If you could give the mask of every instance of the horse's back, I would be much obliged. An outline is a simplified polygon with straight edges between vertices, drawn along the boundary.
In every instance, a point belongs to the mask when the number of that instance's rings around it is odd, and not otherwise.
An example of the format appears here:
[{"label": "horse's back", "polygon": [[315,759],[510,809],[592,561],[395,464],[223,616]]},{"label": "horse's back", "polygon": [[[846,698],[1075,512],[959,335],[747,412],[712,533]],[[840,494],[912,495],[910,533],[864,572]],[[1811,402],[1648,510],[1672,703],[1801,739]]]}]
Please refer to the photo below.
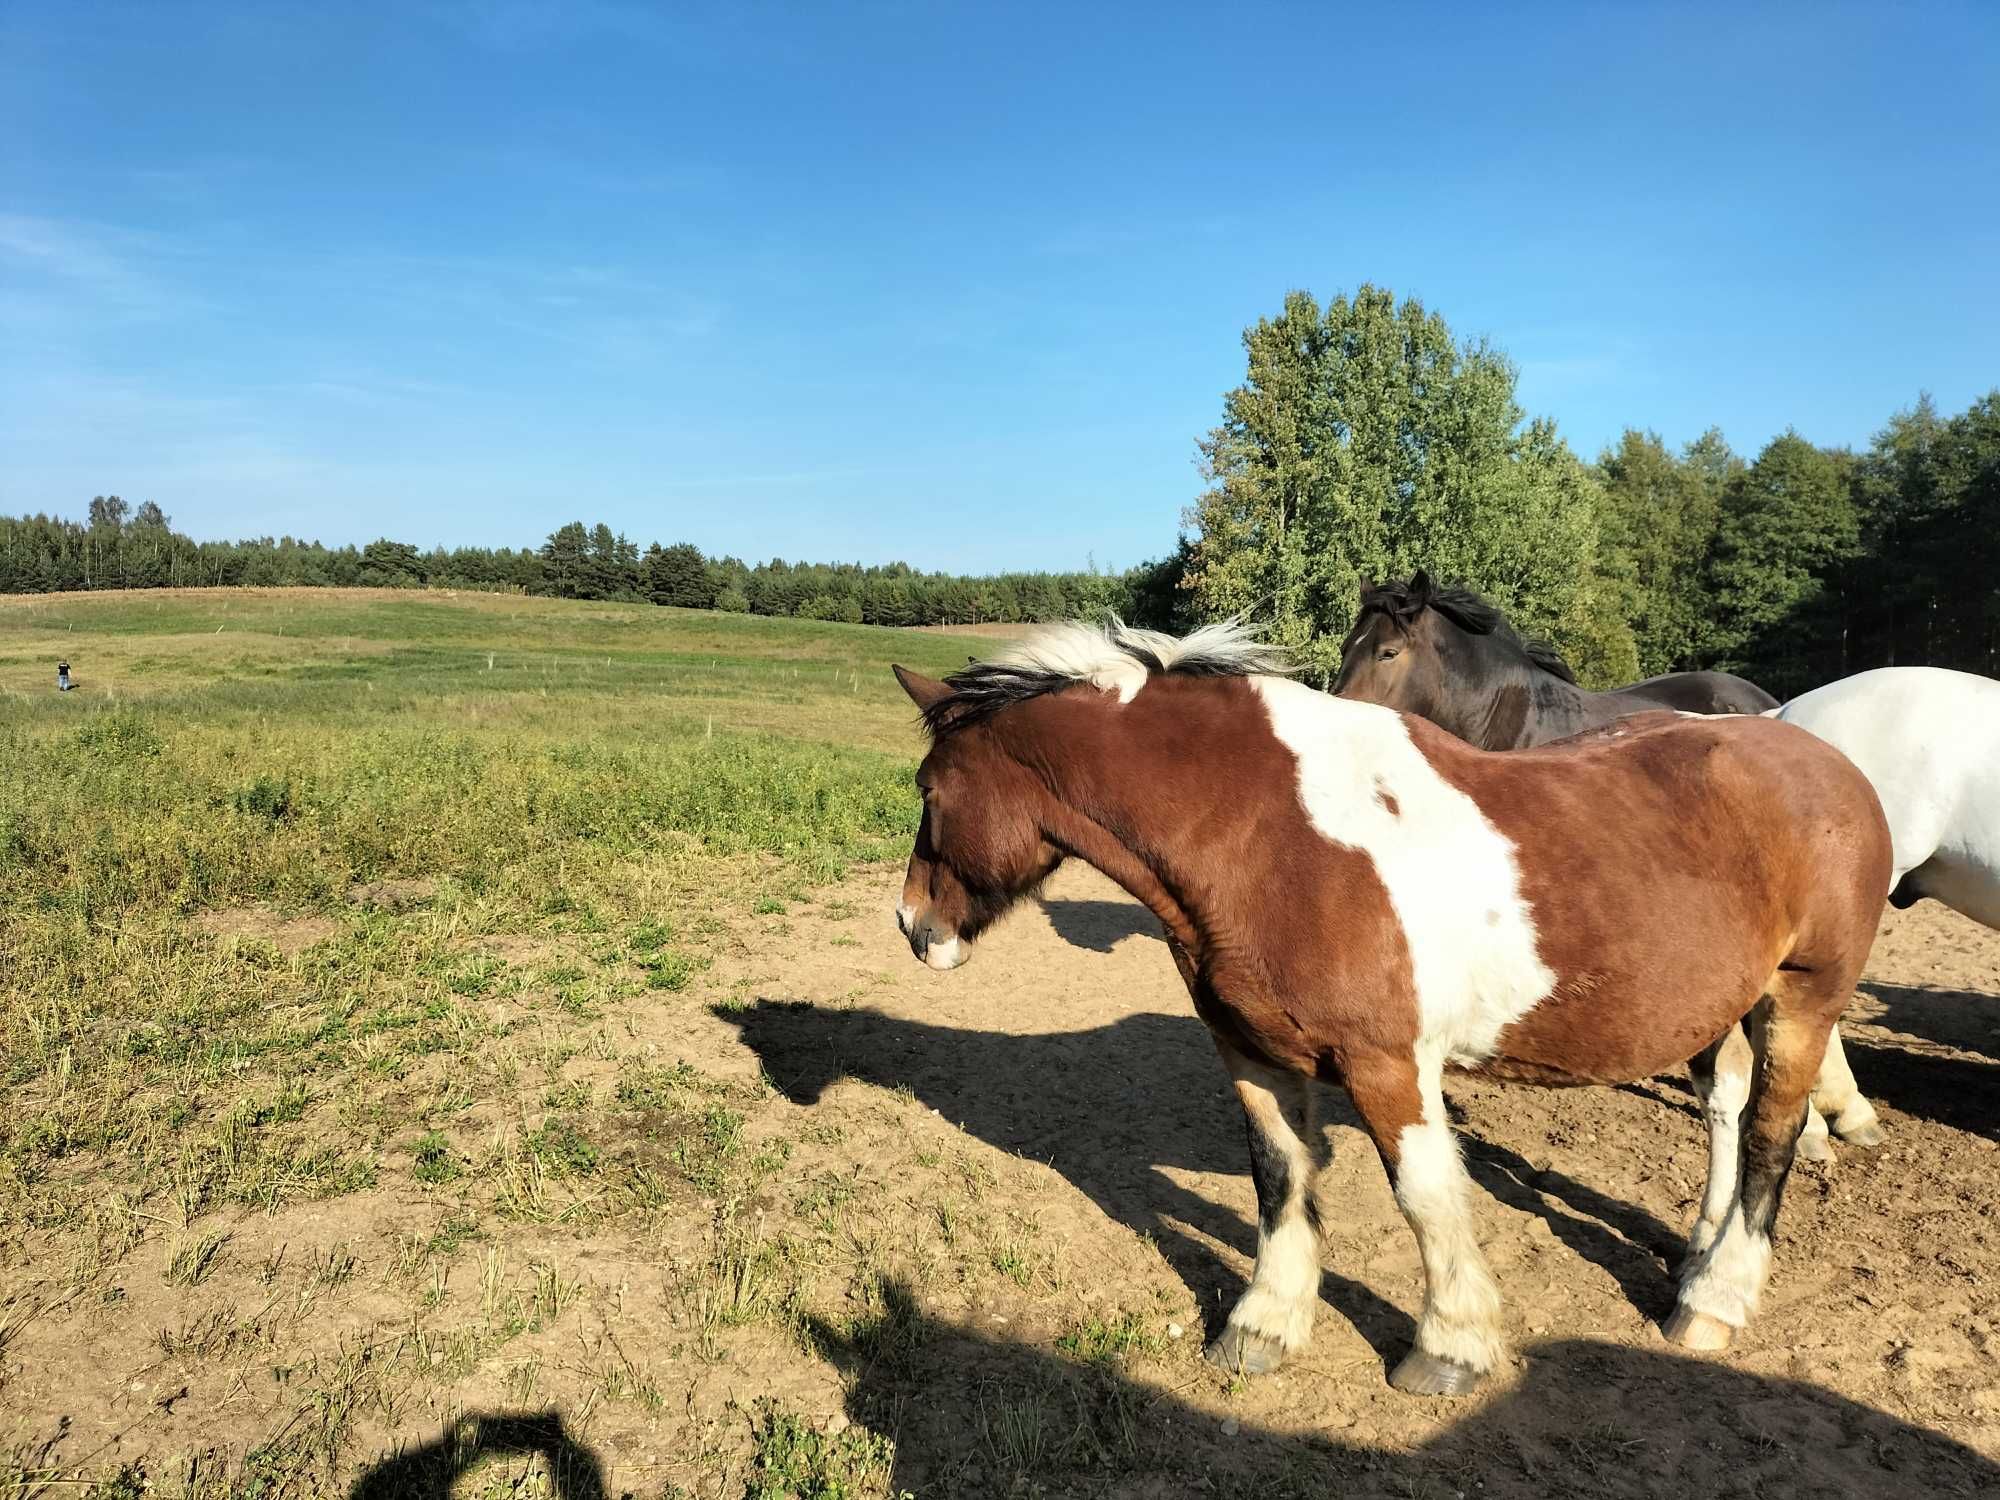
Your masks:
[{"label": "horse's back", "polygon": [[1840,750],[1790,724],[1758,715],[1710,716],[1658,709],[1533,749],[1481,756],[1495,810],[1510,823],[1509,837],[1544,850],[1539,857],[1570,866],[1569,879],[1583,895],[1615,888],[1641,907],[1662,880],[1685,879],[1702,906],[1774,902],[1773,919],[1797,924],[1821,903],[1845,920],[1858,900],[1871,912],[1879,907],[1891,859],[1889,834],[1874,786]]},{"label": "horse's back", "polygon": [[1936,859],[1943,868],[1925,875],[1923,891],[1988,924],[2000,926],[2000,681],[1932,666],[1879,668],[1825,685],[1788,702],[1774,717],[1806,730],[1839,749],[1871,781],[1884,808],[1896,846],[1891,885],[1904,874]]},{"label": "horse's back", "polygon": [[1709,714],[1761,714],[1778,706],[1778,700],[1759,686],[1733,674],[1716,671],[1697,671],[1663,674],[1617,690],[1619,696],[1637,698],[1662,707],[1687,712]]}]

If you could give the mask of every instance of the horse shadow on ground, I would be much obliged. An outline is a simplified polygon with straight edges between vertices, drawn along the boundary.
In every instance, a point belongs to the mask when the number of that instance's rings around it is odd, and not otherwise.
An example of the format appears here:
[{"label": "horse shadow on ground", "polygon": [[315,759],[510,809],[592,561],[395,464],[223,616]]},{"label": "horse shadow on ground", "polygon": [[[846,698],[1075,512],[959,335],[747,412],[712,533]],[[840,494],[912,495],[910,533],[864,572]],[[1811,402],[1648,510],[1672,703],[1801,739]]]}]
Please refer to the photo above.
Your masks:
[{"label": "horse shadow on ground", "polygon": [[[1753,1375],[1722,1364],[1658,1351],[1580,1340],[1543,1344],[1528,1352],[1521,1376],[1495,1397],[1465,1403],[1463,1419],[1415,1449],[1371,1444],[1372,1427],[1336,1434],[1290,1433],[1249,1426],[1128,1378],[1117,1363],[1084,1364],[927,1317],[906,1287],[889,1286],[878,1319],[864,1326],[817,1324],[813,1337],[848,1376],[847,1416],[895,1439],[888,1492],[927,1496],[1049,1495],[1278,1497],[1479,1495],[1484,1500],[1753,1494],[1766,1497],[1991,1494],[2000,1483],[2000,1467],[1951,1439],[1803,1383]],[[1307,1411],[1315,1409],[1310,1353],[1293,1372]]]},{"label": "horse shadow on ground", "polygon": [[[871,1318],[809,1319],[809,1337],[845,1376],[845,1415],[853,1425],[894,1440],[888,1473],[838,1473],[844,1457],[867,1445],[810,1439],[825,1473],[758,1472],[757,1495],[886,1493],[939,1497],[1143,1497],[1198,1494],[1222,1500],[1319,1500],[1319,1496],[1480,1496],[1482,1500],[1676,1500],[1689,1495],[1755,1495],[1775,1500],[1821,1497],[2000,1494],[2000,1466],[1945,1436],[1812,1386],[1665,1352],[1574,1339],[1535,1346],[1499,1394],[1463,1403],[1461,1419],[1418,1446],[1377,1442],[1369,1411],[1336,1435],[1266,1429],[1180,1399],[1181,1376],[1168,1370],[1160,1384],[1140,1384],[1118,1360],[1088,1363],[1059,1356],[1042,1345],[999,1340],[926,1314],[907,1285],[889,1282]],[[491,1457],[541,1456],[555,1500],[604,1500],[607,1464],[549,1413],[499,1413],[465,1419],[436,1442],[373,1467],[349,1492],[349,1500],[443,1500],[473,1467]],[[1292,1371],[1309,1423],[1317,1377],[1309,1353]],[[621,1498],[660,1492],[619,1487]]]},{"label": "horse shadow on ground", "polygon": [[[1154,1240],[1216,1330],[1244,1283],[1213,1251],[1211,1240],[1254,1255],[1254,1225],[1174,1181],[1170,1171],[1247,1175],[1243,1119],[1204,1026],[1194,1018],[1141,1013],[1083,1032],[1025,1036],[936,1026],[868,1010],[832,1011],[801,1001],[762,1000],[745,1010],[719,1011],[761,1061],[766,1074],[792,1103],[811,1107],[831,1084],[848,1079],[911,1092],[941,1115],[1000,1150],[1047,1163],[1113,1219]],[[1615,1200],[1462,1128],[1466,1159],[1475,1182],[1504,1204],[1540,1216],[1571,1250],[1609,1272],[1639,1309],[1657,1318],[1671,1307],[1674,1289],[1668,1267],[1681,1253],[1685,1237],[1635,1205]],[[1387,1362],[1400,1357],[1415,1334],[1411,1317],[1355,1280],[1324,1270],[1321,1295]],[[1344,1094],[1324,1090],[1330,1122],[1358,1125]]]},{"label": "horse shadow on ground", "polygon": [[1974,1053],[2000,1063],[2000,997],[1977,991],[1910,987],[1865,980],[1857,988],[1884,1006],[1883,1014],[1873,1019],[1873,1024],[1941,1046]]},{"label": "horse shadow on ground", "polygon": [[571,1436],[556,1411],[469,1413],[431,1442],[380,1463],[365,1473],[349,1492],[348,1500],[448,1500],[459,1478],[474,1467],[494,1458],[540,1457],[546,1467],[552,1500],[607,1500],[602,1464],[594,1452]]},{"label": "horse shadow on ground", "polygon": [[1132,937],[1163,939],[1161,924],[1151,912],[1134,902],[1120,900],[1046,899],[1041,904],[1058,936],[1074,947],[1109,954],[1120,942]]},{"label": "horse shadow on ground", "polygon": [[1880,1045],[1864,1037],[1844,1033],[1842,1041],[1860,1092],[1872,1101],[1970,1135],[2000,1139],[2000,1063]]}]

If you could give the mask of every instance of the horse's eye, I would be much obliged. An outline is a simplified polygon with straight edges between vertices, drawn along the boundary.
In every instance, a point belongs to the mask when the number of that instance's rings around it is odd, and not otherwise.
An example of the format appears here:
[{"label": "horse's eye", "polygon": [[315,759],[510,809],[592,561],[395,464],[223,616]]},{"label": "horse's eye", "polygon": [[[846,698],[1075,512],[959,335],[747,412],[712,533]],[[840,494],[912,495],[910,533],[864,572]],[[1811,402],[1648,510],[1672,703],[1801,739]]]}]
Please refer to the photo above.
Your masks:
[{"label": "horse's eye", "polygon": [[1376,659],[1385,662],[1394,658],[1401,652],[1399,647],[1384,647],[1377,652]]}]

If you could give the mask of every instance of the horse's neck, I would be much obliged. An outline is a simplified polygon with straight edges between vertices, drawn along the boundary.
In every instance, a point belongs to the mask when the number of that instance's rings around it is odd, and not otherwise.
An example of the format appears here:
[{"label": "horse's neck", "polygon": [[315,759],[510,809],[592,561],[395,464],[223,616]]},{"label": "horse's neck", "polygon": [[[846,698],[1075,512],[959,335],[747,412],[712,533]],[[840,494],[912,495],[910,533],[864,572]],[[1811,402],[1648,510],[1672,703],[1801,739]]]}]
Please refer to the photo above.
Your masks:
[{"label": "horse's neck", "polygon": [[1436,721],[1469,743],[1490,750],[1527,748],[1612,722],[1622,712],[1610,695],[1588,692],[1527,661],[1504,657],[1487,663],[1460,687],[1455,723]]},{"label": "horse's neck", "polygon": [[[1103,874],[1159,916],[1170,937],[1189,949],[1197,945],[1194,905],[1199,882],[1193,864],[1200,849],[1189,849],[1186,828],[1193,821],[1208,835],[1196,843],[1206,846],[1243,807],[1242,796],[1219,793],[1206,775],[1184,779],[1183,767],[1208,763],[1210,747],[1181,739],[1181,749],[1169,757],[1160,747],[1181,736],[1158,722],[1131,724],[1131,755],[1113,764],[1097,754],[1072,753],[1047,771],[1057,810],[1049,833],[1059,845]],[[1075,705],[1075,712],[1105,712],[1105,704]]]}]

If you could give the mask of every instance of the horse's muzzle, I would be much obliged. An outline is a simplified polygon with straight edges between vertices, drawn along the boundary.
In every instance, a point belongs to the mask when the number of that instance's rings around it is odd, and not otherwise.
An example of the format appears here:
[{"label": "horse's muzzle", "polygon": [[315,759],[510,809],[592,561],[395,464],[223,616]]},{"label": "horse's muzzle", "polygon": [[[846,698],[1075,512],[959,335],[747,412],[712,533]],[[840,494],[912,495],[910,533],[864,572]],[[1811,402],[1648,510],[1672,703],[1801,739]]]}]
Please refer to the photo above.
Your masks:
[{"label": "horse's muzzle", "polygon": [[933,970],[948,971],[961,965],[969,955],[969,945],[955,934],[942,931],[927,915],[919,916],[906,904],[899,904],[897,911],[898,926],[909,942],[915,956]]}]

